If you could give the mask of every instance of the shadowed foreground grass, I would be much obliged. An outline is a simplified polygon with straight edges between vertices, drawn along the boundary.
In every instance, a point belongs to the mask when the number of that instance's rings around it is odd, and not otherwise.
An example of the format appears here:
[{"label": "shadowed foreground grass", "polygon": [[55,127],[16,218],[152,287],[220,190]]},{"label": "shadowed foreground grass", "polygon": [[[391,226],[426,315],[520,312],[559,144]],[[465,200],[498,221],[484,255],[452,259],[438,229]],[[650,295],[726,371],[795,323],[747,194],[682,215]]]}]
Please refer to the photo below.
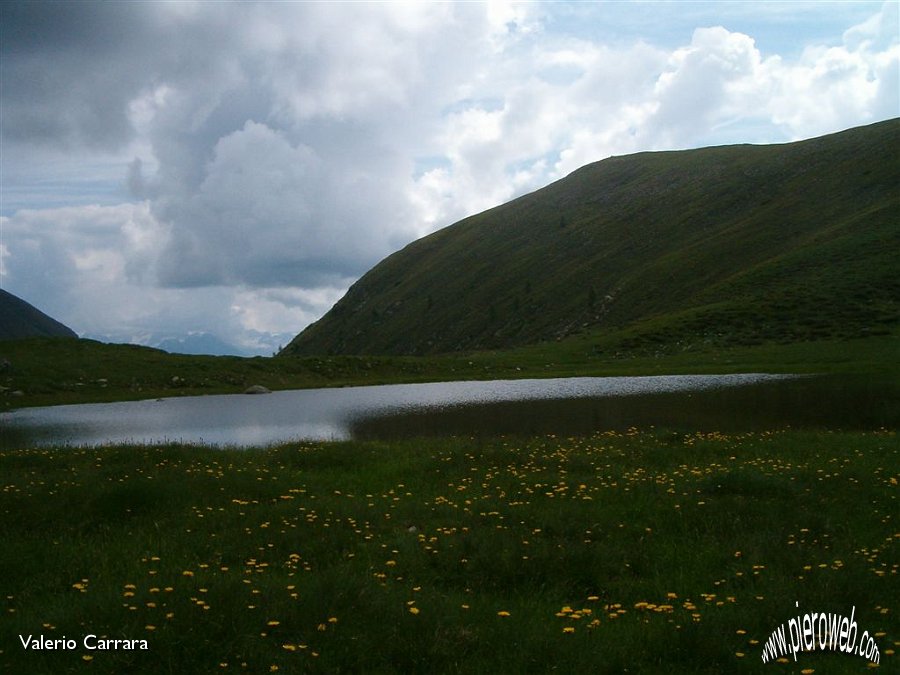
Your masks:
[{"label": "shadowed foreground grass", "polygon": [[[775,628],[803,611],[828,611],[850,616],[876,640],[884,673],[897,667],[900,528],[898,520],[898,444],[893,432],[852,433],[800,432],[677,435],[656,430],[580,438],[462,439],[375,443],[299,444],[247,451],[176,446],[33,450],[0,452],[0,601],[0,671],[13,673],[530,672],[865,672],[871,665],[859,656],[821,651],[763,665],[762,646]],[[89,651],[81,645],[85,634],[147,640],[149,651]],[[19,636],[75,639],[77,649],[52,651],[23,649]]]}]

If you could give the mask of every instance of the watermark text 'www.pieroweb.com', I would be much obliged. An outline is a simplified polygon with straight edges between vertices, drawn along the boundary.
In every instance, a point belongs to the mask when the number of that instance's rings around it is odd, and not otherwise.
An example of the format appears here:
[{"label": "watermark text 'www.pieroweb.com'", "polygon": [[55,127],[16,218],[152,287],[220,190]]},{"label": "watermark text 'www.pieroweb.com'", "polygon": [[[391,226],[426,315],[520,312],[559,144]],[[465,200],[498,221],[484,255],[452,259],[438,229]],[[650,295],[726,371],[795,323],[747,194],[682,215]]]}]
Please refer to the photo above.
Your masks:
[{"label": "watermark text 'www.pieroweb.com'", "polygon": [[[863,657],[876,664],[880,664],[880,652],[874,638],[866,630],[859,634],[859,628],[855,619],[855,605],[848,617],[839,613],[815,612],[807,612],[791,618],[774,630],[764,645],[762,653],[762,661],[766,663],[785,656],[792,656],[796,662],[797,653],[829,650]],[[799,608],[799,601],[794,605]]]}]

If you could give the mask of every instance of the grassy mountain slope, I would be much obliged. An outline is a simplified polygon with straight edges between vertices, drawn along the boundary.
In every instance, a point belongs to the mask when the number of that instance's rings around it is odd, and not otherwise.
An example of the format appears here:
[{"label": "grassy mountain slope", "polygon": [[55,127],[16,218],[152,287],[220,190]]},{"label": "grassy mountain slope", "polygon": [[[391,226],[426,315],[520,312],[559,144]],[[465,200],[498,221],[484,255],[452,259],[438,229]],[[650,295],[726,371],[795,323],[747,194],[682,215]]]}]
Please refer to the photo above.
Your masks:
[{"label": "grassy mountain slope", "polygon": [[27,302],[18,297],[0,289],[0,340],[29,338],[30,337],[77,337],[74,331],[43,313]]},{"label": "grassy mountain slope", "polygon": [[[331,311],[293,340],[285,354],[421,354],[516,347],[579,335],[597,335],[608,349],[661,345],[669,348],[700,343],[748,344],[885,334],[897,325],[900,290],[900,154],[900,120],[892,120],[807,141],[769,146],[728,146],[676,152],[642,153],[593,163],[540,190],[464,220],[413,243],[381,262],[353,286]],[[618,345],[601,339],[615,334]]]}]

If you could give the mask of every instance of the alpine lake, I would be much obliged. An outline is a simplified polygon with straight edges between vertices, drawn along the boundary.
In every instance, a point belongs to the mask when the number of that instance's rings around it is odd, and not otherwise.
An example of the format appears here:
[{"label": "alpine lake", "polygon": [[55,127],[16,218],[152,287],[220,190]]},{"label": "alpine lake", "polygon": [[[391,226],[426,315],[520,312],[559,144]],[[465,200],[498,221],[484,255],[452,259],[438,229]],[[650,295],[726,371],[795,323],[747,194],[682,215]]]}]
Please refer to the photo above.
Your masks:
[{"label": "alpine lake", "polygon": [[28,408],[0,414],[0,448],[118,444],[190,443],[227,447],[256,447],[300,440],[391,440],[426,436],[481,436],[546,434],[579,435],[609,430],[659,428],[690,431],[747,431],[794,428],[860,429],[895,428],[897,420],[898,384],[870,377],[752,374],[690,375],[467,381],[278,391],[263,395],[220,395],[166,398],[140,401]]}]

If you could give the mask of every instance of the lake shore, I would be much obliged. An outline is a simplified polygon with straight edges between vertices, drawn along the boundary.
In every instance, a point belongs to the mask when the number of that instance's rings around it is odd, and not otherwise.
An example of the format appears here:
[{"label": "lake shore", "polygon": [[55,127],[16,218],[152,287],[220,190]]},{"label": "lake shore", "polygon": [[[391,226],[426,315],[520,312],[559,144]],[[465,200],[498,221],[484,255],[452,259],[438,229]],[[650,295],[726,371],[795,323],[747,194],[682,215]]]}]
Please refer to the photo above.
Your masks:
[{"label": "lake shore", "polygon": [[681,351],[598,353],[596,344],[589,339],[543,344],[516,350],[427,357],[296,357],[249,358],[177,355],[134,345],[109,345],[88,340],[38,339],[0,342],[0,359],[9,363],[0,377],[0,410],[39,406],[146,399],[179,396],[241,393],[254,384],[274,390],[380,384],[530,378],[739,373],[743,372],[856,374],[900,378],[900,338],[890,335],[848,340],[722,348],[699,345]]}]

